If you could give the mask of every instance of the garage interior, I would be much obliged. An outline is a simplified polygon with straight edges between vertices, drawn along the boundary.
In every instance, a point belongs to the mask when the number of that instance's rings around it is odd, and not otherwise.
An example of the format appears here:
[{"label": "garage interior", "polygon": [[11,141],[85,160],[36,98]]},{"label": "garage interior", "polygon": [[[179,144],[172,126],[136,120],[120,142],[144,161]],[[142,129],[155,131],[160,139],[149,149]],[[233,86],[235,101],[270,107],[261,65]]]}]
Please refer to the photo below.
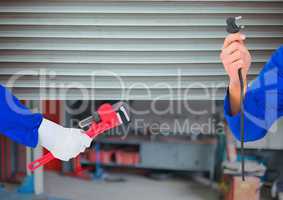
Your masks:
[{"label": "garage interior", "polygon": [[279,120],[271,129],[265,138],[258,141],[245,143],[245,152],[246,168],[252,172],[242,184],[239,168],[241,157],[239,150],[240,144],[233,136],[224,119],[223,103],[228,83],[228,79],[219,57],[223,42],[226,35],[226,18],[232,16],[242,16],[240,23],[245,26],[242,31],[247,37],[246,42],[253,59],[249,75],[249,82],[256,77],[270,56],[283,42],[283,0],[231,0],[204,0],[200,1],[188,0],[127,0],[123,1],[109,0],[104,1],[88,0],[44,0],[10,1],[2,0],[0,4],[0,84],[6,87],[32,111],[42,113],[44,117],[66,127],[78,128],[81,120],[93,115],[98,108],[106,103],[112,105],[121,101],[125,103],[130,114],[131,122],[107,131],[94,139],[90,148],[72,160],[65,162],[55,159],[33,173],[26,166],[48,152],[39,145],[35,148],[29,148],[15,142],[0,134],[0,199],[10,200],[47,199],[68,200],[74,199],[85,200],[89,199],[108,200],[112,198],[119,199],[206,200],[236,200],[240,199],[259,200],[283,199],[283,121]]}]

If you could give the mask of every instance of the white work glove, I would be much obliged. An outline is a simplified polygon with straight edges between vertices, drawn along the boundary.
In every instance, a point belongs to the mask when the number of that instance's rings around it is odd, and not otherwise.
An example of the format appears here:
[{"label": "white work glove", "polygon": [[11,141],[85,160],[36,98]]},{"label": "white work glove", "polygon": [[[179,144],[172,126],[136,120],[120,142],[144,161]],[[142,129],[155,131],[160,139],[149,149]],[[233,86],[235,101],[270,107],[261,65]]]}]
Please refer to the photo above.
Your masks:
[{"label": "white work glove", "polygon": [[61,160],[66,161],[70,160],[70,159],[75,157],[82,152],[84,152],[86,148],[90,146],[92,139],[84,133],[84,131],[80,129],[70,128],[66,128],[44,118],[38,130],[39,134],[39,143],[53,154],[53,156]]}]

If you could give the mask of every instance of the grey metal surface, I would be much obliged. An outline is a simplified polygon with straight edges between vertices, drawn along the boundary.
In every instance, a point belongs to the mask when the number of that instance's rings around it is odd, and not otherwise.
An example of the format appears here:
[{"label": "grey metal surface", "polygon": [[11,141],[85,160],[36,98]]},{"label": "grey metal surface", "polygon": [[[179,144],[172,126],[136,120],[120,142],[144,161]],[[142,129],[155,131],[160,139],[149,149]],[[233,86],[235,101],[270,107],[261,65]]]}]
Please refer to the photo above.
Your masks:
[{"label": "grey metal surface", "polygon": [[[123,165],[115,163],[111,163],[103,164],[101,165],[108,167],[118,167],[137,168],[154,169],[177,170],[185,171],[204,172],[209,172],[210,179],[213,180],[215,171],[216,153],[217,143],[201,143],[192,141],[187,143],[154,141],[154,142],[139,140],[111,140],[104,139],[96,141],[102,144],[114,144],[135,145],[139,146],[140,163],[133,165]],[[94,165],[96,163],[85,160],[80,162],[85,165]]]},{"label": "grey metal surface", "polygon": [[209,99],[222,100],[226,92],[225,87],[216,89],[212,88],[206,90],[202,90],[197,88],[189,89],[190,90],[182,89],[178,89],[170,91],[166,88],[158,89],[152,89],[149,91],[133,88],[124,90],[116,89],[106,89],[102,88],[96,89],[78,89],[74,88],[66,89],[59,89],[45,88],[40,90],[37,88],[16,88],[11,91],[16,94],[18,98],[23,99],[28,98],[34,100],[42,100],[46,99],[53,100],[59,99],[80,100],[99,100],[103,99],[120,100],[134,99],[137,100],[148,100],[157,99],[161,100],[165,99],[170,100],[181,100],[185,99],[190,100],[205,100]]},{"label": "grey metal surface", "polygon": [[215,154],[216,148],[216,144],[185,144],[163,143],[142,143],[140,149],[141,147],[141,166],[152,168],[166,169],[200,171],[207,171],[211,172],[214,167]]},{"label": "grey metal surface", "polygon": [[[23,2],[19,1],[0,1],[0,83],[13,88],[13,92],[21,99],[144,99],[179,99],[188,100],[193,99],[202,100],[223,98],[226,83],[225,74],[219,59],[219,53],[225,33],[225,17],[232,15],[243,15],[242,24],[246,26],[245,31],[248,38],[248,45],[251,50],[254,62],[251,71],[251,75],[256,75],[274,49],[283,43],[283,1],[249,1],[245,0],[229,1],[176,1],[172,2],[160,1],[100,1],[68,1],[64,0],[54,1],[37,1],[33,0]],[[203,90],[203,86],[216,89],[221,91],[209,95]],[[11,85],[10,76],[16,73],[24,77],[19,78],[16,83]],[[81,88],[91,89],[91,95],[81,96]],[[117,83],[117,77],[124,82],[122,86]],[[173,88],[173,92],[168,95],[168,86]],[[182,80],[181,84],[175,83],[179,76]],[[63,95],[65,90],[69,90],[71,94]],[[93,76],[98,80],[94,85]],[[191,86],[189,92],[184,89]]]}]

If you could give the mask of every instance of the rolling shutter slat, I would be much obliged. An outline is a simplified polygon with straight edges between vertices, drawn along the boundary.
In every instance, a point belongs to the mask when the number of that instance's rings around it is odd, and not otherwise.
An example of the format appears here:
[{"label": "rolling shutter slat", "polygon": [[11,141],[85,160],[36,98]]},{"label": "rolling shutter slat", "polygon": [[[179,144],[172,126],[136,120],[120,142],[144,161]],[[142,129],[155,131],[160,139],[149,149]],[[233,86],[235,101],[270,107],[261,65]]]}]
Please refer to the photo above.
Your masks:
[{"label": "rolling shutter slat", "polygon": [[[150,100],[154,99],[191,100],[223,99],[227,82],[227,77],[219,59],[220,50],[225,36],[225,17],[243,15],[242,24],[246,26],[244,31],[247,36],[247,44],[253,56],[253,63],[250,73],[250,80],[255,77],[274,50],[283,43],[283,1],[245,0],[230,1],[226,0],[186,1],[120,1],[76,1],[72,0],[46,1],[32,1],[0,1],[0,83],[10,87],[15,95],[22,99],[117,99]],[[118,80],[123,80],[122,86]],[[204,85],[208,90],[202,89]],[[168,86],[173,89],[168,90]]]}]

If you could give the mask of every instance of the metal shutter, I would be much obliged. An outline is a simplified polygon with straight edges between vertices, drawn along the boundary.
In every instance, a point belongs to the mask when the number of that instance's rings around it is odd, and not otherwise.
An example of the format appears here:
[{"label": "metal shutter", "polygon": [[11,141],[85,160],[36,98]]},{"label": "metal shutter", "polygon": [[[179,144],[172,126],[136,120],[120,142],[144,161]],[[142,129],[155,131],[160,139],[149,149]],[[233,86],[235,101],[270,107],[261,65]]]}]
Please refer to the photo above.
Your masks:
[{"label": "metal shutter", "polygon": [[[242,24],[246,25],[245,32],[248,38],[248,45],[253,55],[253,64],[250,75],[256,75],[274,49],[283,43],[283,1],[208,1],[129,1],[125,2],[111,1],[72,1],[68,0],[54,1],[1,1],[0,6],[0,83],[10,87],[19,98],[32,100],[41,99],[169,99],[197,100],[223,99],[225,89],[226,77],[219,59],[219,53],[225,34],[225,17],[243,15]],[[11,75],[16,74],[20,76],[15,78],[15,84],[11,84]],[[205,92],[202,88],[204,84],[210,89]],[[123,80],[123,85],[119,84],[118,78]],[[168,86],[174,89],[168,91]],[[39,81],[40,75],[43,80]]]}]

